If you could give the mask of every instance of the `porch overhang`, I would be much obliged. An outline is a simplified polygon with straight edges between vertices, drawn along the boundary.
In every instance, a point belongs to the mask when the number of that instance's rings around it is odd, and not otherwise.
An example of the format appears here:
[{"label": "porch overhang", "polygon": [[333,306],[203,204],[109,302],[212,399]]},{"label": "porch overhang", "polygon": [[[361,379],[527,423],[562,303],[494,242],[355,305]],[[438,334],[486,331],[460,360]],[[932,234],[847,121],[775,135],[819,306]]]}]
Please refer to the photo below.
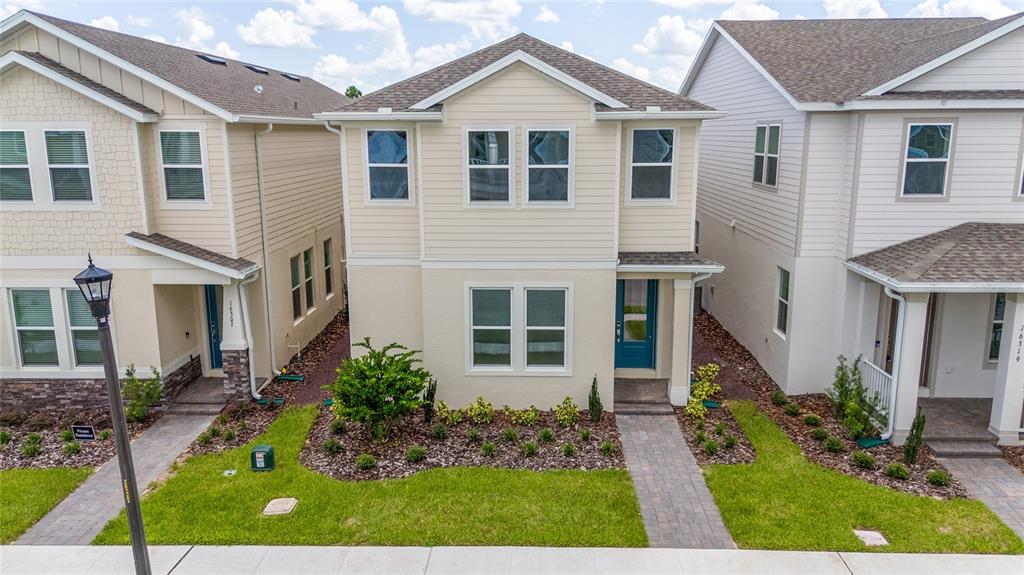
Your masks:
[{"label": "porch overhang", "polygon": [[616,269],[619,273],[679,273],[702,274],[715,274],[723,272],[725,268],[721,264],[699,257],[695,252],[687,251],[677,252],[619,252]]},{"label": "porch overhang", "polygon": [[[144,234],[137,232],[131,232],[124,237],[128,245],[159,255],[167,257],[231,280],[238,280],[248,278],[259,272],[261,266],[244,258],[233,258],[160,234]],[[187,281],[173,283],[193,283]]]},{"label": "porch overhang", "polygon": [[1024,282],[907,282],[898,280],[882,273],[851,261],[846,261],[845,266],[850,270],[885,287],[901,293],[1024,293]]}]

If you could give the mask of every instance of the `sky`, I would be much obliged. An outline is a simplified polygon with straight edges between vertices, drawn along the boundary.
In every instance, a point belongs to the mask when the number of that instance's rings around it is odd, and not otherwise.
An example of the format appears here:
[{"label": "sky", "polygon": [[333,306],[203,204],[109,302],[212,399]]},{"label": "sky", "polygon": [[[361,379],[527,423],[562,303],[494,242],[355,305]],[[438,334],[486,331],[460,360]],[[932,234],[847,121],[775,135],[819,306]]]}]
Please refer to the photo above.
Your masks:
[{"label": "sky", "polygon": [[0,17],[6,17],[22,8],[312,77],[340,91],[353,84],[366,93],[428,69],[522,31],[675,92],[714,19],[739,19],[978,16],[993,19],[1024,10],[1024,0],[653,0],[649,1],[577,0],[573,1],[473,0],[405,0],[383,1],[327,0],[193,1],[189,2],[151,1],[115,2],[28,0],[0,0]]}]

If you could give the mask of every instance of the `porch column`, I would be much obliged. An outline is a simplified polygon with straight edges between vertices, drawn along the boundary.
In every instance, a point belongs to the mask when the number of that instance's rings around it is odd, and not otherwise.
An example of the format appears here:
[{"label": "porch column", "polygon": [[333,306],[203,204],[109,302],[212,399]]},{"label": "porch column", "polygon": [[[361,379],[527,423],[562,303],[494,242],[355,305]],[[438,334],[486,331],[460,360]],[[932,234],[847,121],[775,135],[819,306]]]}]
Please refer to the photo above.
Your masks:
[{"label": "porch column", "polygon": [[903,296],[906,301],[903,316],[902,338],[896,342],[899,347],[899,364],[893,367],[894,373],[897,377],[897,393],[892,417],[894,417],[893,434],[891,440],[894,445],[901,445],[905,442],[916,413],[922,360],[925,341],[929,293],[904,293]]},{"label": "porch column", "polygon": [[1024,293],[1006,293],[1005,300],[1004,322],[1000,348],[989,431],[998,436],[998,444],[1011,445],[1020,444],[1020,431],[1024,426],[1022,411],[1024,407]]},{"label": "porch column", "polygon": [[685,405],[689,398],[689,387],[691,367],[691,361],[690,356],[692,332],[692,280],[673,280],[673,327],[670,388],[670,401],[672,405],[681,406]]},{"label": "porch column", "polygon": [[224,374],[224,388],[226,399],[230,401],[244,401],[251,398],[249,386],[249,352],[243,324],[242,309],[240,303],[239,282],[235,279],[231,284],[223,286],[223,294],[221,330],[221,338],[222,363]]}]

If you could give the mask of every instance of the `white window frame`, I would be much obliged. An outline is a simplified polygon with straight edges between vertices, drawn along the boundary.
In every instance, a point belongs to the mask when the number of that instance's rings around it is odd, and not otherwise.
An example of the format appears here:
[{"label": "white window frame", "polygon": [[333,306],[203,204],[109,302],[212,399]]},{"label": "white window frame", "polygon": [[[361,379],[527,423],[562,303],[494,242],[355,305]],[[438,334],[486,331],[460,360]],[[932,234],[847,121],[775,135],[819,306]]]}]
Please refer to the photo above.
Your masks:
[{"label": "white window frame", "polygon": [[[576,149],[575,126],[569,125],[541,125],[523,126],[522,157],[523,207],[536,209],[541,208],[573,208],[575,201],[575,177]],[[568,131],[569,143],[569,165],[529,165],[529,145],[530,133],[535,131]],[[567,169],[567,197],[565,201],[558,201],[530,200],[529,193],[529,177],[531,169]]]},{"label": "white window frame", "polygon": [[[523,329],[522,336],[523,364],[522,369],[526,372],[537,372],[546,373],[565,370],[569,367],[569,342],[568,315],[570,307],[569,302],[569,289],[562,287],[542,287],[535,285],[524,285],[522,291],[522,306],[523,312],[522,323]],[[565,326],[529,326],[527,321],[528,311],[528,295],[529,291],[563,291],[565,295]],[[527,353],[528,341],[528,335],[531,330],[550,331],[560,330],[564,332],[565,362],[562,366],[550,365],[541,365],[533,366],[529,365]]]},{"label": "white window frame", "polygon": [[[366,127],[362,131],[363,167],[364,186],[365,190],[364,197],[364,203],[368,205],[375,205],[385,206],[389,205],[406,206],[415,205],[412,171],[415,144],[412,140],[412,129],[404,127],[385,126],[383,127]],[[408,197],[403,199],[371,198],[370,167],[368,136],[370,131],[383,131],[402,132],[406,134],[407,156],[405,164],[377,163],[371,165],[374,167],[401,167],[406,169]]]},{"label": "white window frame", "polygon": [[[19,369],[53,369],[60,368],[65,362],[66,358],[62,357],[62,346],[57,327],[60,314],[53,304],[53,289],[41,287],[34,288],[26,287],[20,287],[8,290],[10,302],[9,310],[13,329],[13,343],[16,351],[15,355]],[[51,326],[18,326],[14,304],[14,293],[18,291],[44,291],[48,294],[51,311]],[[53,333],[55,345],[57,352],[57,365],[26,365],[20,349],[20,331],[49,331]]]},{"label": "white window frame", "polygon": [[[298,324],[305,316],[303,305],[303,294],[304,284],[302,280],[303,275],[302,268],[302,252],[289,258],[289,278],[290,292],[293,321],[293,325]],[[299,313],[296,315],[294,304],[295,303],[294,296],[296,290],[299,290]],[[296,265],[298,284],[296,285],[292,276],[292,260],[296,261]]]},{"label": "white window frame", "polygon": [[32,163],[32,152],[29,143],[29,135],[27,130],[19,128],[2,128],[0,132],[18,132],[22,134],[26,147],[26,164],[6,164],[0,165],[0,167],[17,169],[21,168],[28,169],[31,199],[25,200],[0,200],[0,205],[5,205],[9,204],[16,205],[30,205],[35,202],[36,196],[35,194],[36,188],[33,181],[33,176],[31,167]]},{"label": "white window frame", "polygon": [[[641,206],[675,206],[677,201],[678,155],[678,143],[679,131],[676,127],[660,126],[637,126],[629,129],[628,133],[627,152],[629,156],[629,169],[625,177],[626,194],[625,198],[626,204]],[[669,198],[634,198],[632,192],[633,167],[649,167],[664,166],[664,163],[651,163],[647,162],[637,163],[633,162],[633,152],[634,132],[639,131],[650,131],[671,130],[673,134],[670,185],[670,193]]]},{"label": "white window frame", "polygon": [[1002,351],[1000,348],[997,352],[997,357],[993,359],[990,355],[993,336],[993,328],[997,325],[1003,326],[1003,336],[1005,339],[1006,333],[1005,326],[1006,328],[1005,315],[1006,311],[1005,301],[1008,294],[1002,294],[1004,298],[1004,315],[1002,319],[996,319],[995,314],[999,293],[995,293],[991,299],[991,303],[988,316],[989,320],[987,324],[988,331],[986,337],[986,346],[984,350],[984,363],[986,367],[993,367],[998,365],[999,355]]},{"label": "white window frame", "polygon": [[325,300],[329,300],[335,294],[335,279],[333,276],[333,238],[328,237],[321,242],[323,260]]},{"label": "white window frame", "polygon": [[[93,150],[91,135],[91,124],[87,122],[52,121],[3,121],[3,130],[24,131],[29,158],[30,180],[33,192],[33,201],[0,201],[0,208],[6,212],[69,211],[97,211],[101,209],[101,191],[98,185],[96,170],[96,157]],[[90,184],[92,189],[92,201],[54,201],[44,134],[48,131],[84,131],[86,135],[87,154],[89,159]]]},{"label": "white window frame", "polygon": [[[900,199],[918,200],[923,199],[943,199],[948,197],[952,168],[952,161],[956,128],[956,121],[935,121],[921,120],[907,122],[905,126],[903,142],[900,152],[902,157],[900,166],[899,177]],[[916,126],[950,126],[950,140],[946,158],[908,158],[907,153],[910,143],[910,130]],[[908,163],[932,163],[934,162],[944,162],[946,166],[942,183],[942,194],[905,194],[905,187]]]},{"label": "white window frame", "polygon": [[[315,251],[313,246],[302,251],[302,256],[300,259],[302,274],[302,296],[305,302],[305,315],[307,316],[316,311],[315,298],[315,285],[314,281],[315,273]],[[309,258],[308,274],[307,272],[306,259],[307,254]]]},{"label": "white window frame", "polygon": [[[544,376],[571,377],[573,373],[573,282],[465,282],[464,287],[464,322],[465,376]],[[539,366],[527,367],[526,362],[526,291],[530,289],[561,289],[565,291],[565,365],[561,367],[555,366]],[[473,326],[472,321],[472,293],[473,289],[504,289],[511,290],[511,366],[474,366],[472,344],[474,327],[493,330],[495,326]],[[555,329],[539,327],[535,329]]]},{"label": "white window frame", "polygon": [[[156,137],[157,159],[160,164],[161,209],[208,209],[212,208],[206,136],[205,130],[197,127],[174,127],[169,126],[159,129]],[[163,164],[162,139],[161,134],[166,133],[198,133],[200,146],[202,176],[204,192],[204,200],[169,199],[164,168],[196,168],[196,165],[188,164]]]},{"label": "white window frame", "polygon": [[699,255],[700,249],[700,220],[694,220],[694,253]]},{"label": "white window frame", "polygon": [[[48,182],[49,198],[51,204],[69,207],[95,205],[99,194],[96,183],[95,158],[91,141],[91,134],[89,129],[85,127],[58,127],[44,126],[42,130],[42,141],[46,162],[46,177]],[[82,132],[86,143],[87,164],[51,164],[46,149],[46,133],[51,132]],[[89,200],[56,200],[55,195],[56,191],[53,186],[52,176],[50,170],[54,168],[81,168],[86,167],[89,173],[90,189],[91,196]]]},{"label": "white window frame", "polygon": [[[775,334],[785,340],[787,336],[790,323],[790,310],[792,298],[792,273],[787,269],[777,265],[777,272],[775,277],[774,288],[775,295],[774,302],[775,305],[773,330]],[[778,329],[780,316],[779,311],[779,303],[784,303],[786,312],[785,315],[786,331],[782,331]],[[786,273],[788,295],[784,300],[781,293],[781,280],[783,271]]]},{"label": "white window frame", "polygon": [[[476,209],[483,208],[506,208],[515,206],[516,198],[516,189],[513,168],[515,164],[515,146],[516,127],[509,125],[496,126],[492,125],[468,125],[463,127],[462,138],[462,154],[464,189],[464,207]],[[470,166],[468,157],[469,145],[469,132],[486,132],[488,131],[497,132],[507,132],[509,139],[509,162],[507,166],[490,165]],[[509,185],[508,200],[503,202],[499,201],[470,200],[470,169],[498,169],[503,167],[507,168]]]},{"label": "white window frame", "polygon": [[74,367],[93,368],[102,368],[103,364],[83,365],[79,364],[75,353],[73,336],[75,331],[95,331],[98,333],[98,325],[93,327],[74,326],[71,324],[70,311],[66,292],[80,293],[80,289],[76,288],[61,288],[61,301],[64,306],[65,327],[68,331],[69,360]]},{"label": "white window frame", "polygon": [[[777,190],[781,173],[781,160],[780,160],[782,144],[781,134],[782,130],[782,126],[781,122],[756,122],[755,127],[754,152],[753,155],[756,161],[756,156],[764,156],[761,175],[763,181],[759,182],[753,180],[753,170],[751,170],[752,185]],[[768,158],[773,158],[777,159],[776,178],[774,185],[766,183],[768,168]],[[765,127],[765,142],[764,153],[760,154],[756,152],[756,136],[757,128]],[[777,153],[773,154],[769,152],[770,146],[770,131],[772,127],[777,127],[779,135],[778,149]]]}]

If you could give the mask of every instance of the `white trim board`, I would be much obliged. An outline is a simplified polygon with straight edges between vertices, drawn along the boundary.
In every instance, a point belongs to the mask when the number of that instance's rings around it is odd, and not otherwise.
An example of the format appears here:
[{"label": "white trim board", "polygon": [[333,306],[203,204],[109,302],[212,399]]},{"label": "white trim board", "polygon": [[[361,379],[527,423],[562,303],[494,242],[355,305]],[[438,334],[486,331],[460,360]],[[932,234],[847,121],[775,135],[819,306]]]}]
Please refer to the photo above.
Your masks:
[{"label": "white trim board", "polygon": [[725,270],[724,266],[717,264],[691,264],[689,265],[618,265],[616,268],[617,272],[648,273],[674,273],[713,274],[721,273]]},{"label": "white trim board", "polygon": [[845,265],[849,270],[881,285],[902,293],[1008,293],[1024,293],[1024,283],[1004,282],[903,282],[850,261],[846,261]]}]

